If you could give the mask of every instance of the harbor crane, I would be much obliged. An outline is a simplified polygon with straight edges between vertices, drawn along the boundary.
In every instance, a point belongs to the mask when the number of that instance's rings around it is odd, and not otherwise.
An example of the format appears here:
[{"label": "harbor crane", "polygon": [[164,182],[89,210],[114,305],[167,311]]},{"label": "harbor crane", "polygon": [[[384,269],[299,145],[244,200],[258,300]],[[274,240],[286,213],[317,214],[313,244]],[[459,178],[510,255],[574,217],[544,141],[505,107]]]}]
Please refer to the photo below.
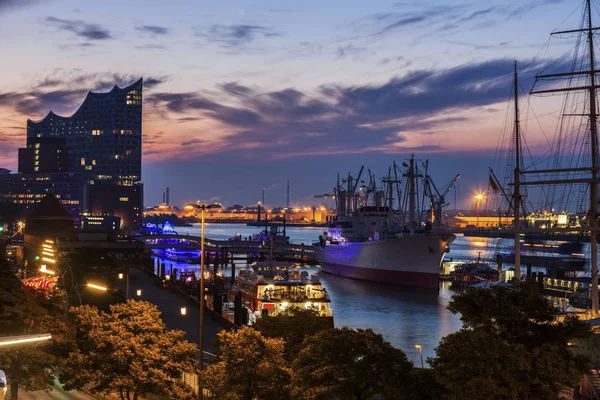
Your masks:
[{"label": "harbor crane", "polygon": [[447,207],[450,204],[446,202],[445,197],[460,178],[462,174],[457,174],[450,182],[450,183],[444,186],[442,191],[440,192],[429,175],[426,176],[425,183],[425,196],[429,197],[432,214],[432,221],[435,227],[441,227],[442,225],[443,208]]}]

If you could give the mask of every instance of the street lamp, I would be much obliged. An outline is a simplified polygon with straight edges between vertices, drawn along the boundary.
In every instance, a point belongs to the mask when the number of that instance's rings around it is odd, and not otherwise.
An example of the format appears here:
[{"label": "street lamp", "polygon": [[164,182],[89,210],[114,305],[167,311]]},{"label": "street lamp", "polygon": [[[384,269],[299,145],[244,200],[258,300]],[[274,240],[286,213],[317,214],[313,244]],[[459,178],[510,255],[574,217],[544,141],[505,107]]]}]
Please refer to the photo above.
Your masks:
[{"label": "street lamp", "polygon": [[137,297],[138,296],[141,296],[142,294],[142,290],[140,289],[139,288],[136,292]]},{"label": "street lamp", "polygon": [[477,204],[477,228],[479,228],[479,223],[480,209],[481,201],[483,198],[484,197],[482,193],[478,193],[475,197]]},{"label": "street lamp", "polygon": [[187,308],[185,307],[181,307],[180,309],[181,315],[185,316],[187,313]]},{"label": "street lamp", "polygon": [[423,357],[422,350],[422,346],[420,344],[416,344],[415,347],[419,349],[420,355],[421,364],[421,368],[424,368]]},{"label": "street lamp", "polygon": [[[199,204],[190,203],[185,206],[186,209],[192,209],[201,210],[201,233],[200,275],[199,301],[200,321],[199,343],[200,363],[199,371],[201,372],[203,367],[203,340],[204,334],[203,330],[204,322],[204,273],[205,253],[204,249],[205,241],[205,211],[208,209],[213,209],[222,208],[220,204],[205,205],[207,204],[197,205]],[[200,400],[203,397],[202,388],[200,388],[199,392]]]},{"label": "street lamp", "polygon": [[88,282],[86,286],[90,288],[102,291],[108,291],[108,288],[103,286],[98,285],[89,283]]},{"label": "street lamp", "polygon": [[118,275],[118,279],[122,280],[125,274],[126,282],[125,299],[127,301],[129,298],[129,273],[126,274],[120,273]]}]

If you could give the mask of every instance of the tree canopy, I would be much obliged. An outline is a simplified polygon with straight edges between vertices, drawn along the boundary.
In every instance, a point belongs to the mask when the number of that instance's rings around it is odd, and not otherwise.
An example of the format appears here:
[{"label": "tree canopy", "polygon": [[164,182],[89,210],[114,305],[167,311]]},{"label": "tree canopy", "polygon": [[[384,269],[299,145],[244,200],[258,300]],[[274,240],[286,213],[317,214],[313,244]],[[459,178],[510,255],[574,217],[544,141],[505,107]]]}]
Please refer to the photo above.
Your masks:
[{"label": "tree canopy", "polygon": [[574,386],[587,368],[587,360],[574,354],[567,348],[571,339],[589,334],[589,327],[575,317],[559,315],[558,311],[539,291],[538,286],[524,283],[516,290],[498,287],[487,289],[472,288],[452,299],[449,308],[453,313],[460,313],[464,325],[461,330],[442,339],[436,350],[436,357],[429,360],[438,381],[444,388],[449,399],[557,399],[561,386]]},{"label": "tree canopy", "polygon": [[380,335],[375,333],[371,329],[355,330],[345,327],[340,329],[323,330],[305,340],[304,346],[293,363],[294,375],[292,383],[294,397],[300,399],[335,399],[344,400],[349,399],[364,400],[379,395],[386,399],[404,399],[411,398],[412,386],[411,372],[413,365],[408,361],[404,352],[395,348]]},{"label": "tree canopy", "polygon": [[284,357],[284,341],[279,338],[266,338],[257,331],[248,327],[243,327],[236,331],[221,331],[218,335],[218,342],[217,359],[203,371],[202,378],[203,386],[209,390],[214,397],[223,400],[285,400],[289,399],[289,385],[291,372]]},{"label": "tree canopy", "polygon": [[157,307],[145,301],[128,300],[127,303],[111,305],[108,313],[87,305],[70,309],[74,319],[77,349],[70,354],[62,369],[61,378],[68,390],[86,388],[93,393],[117,393],[124,399],[137,399],[141,396],[150,394],[161,395],[179,399],[189,399],[193,397],[192,389],[179,381],[183,372],[193,373],[195,346],[183,339],[184,331],[166,330]]},{"label": "tree canopy", "polygon": [[261,317],[252,327],[261,332],[262,335],[269,338],[282,338],[285,343],[285,356],[288,361],[292,361],[302,348],[305,338],[312,336],[323,330],[333,328],[331,320],[321,317],[314,309],[303,309],[296,307],[290,307],[285,311],[273,316]]}]

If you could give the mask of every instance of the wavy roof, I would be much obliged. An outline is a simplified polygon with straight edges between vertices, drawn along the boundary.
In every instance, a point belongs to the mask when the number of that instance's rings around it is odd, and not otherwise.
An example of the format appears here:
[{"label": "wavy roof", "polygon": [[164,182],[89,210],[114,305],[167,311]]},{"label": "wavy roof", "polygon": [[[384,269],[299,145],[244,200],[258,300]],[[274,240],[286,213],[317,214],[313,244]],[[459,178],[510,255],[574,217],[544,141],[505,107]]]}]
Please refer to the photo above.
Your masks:
[{"label": "wavy roof", "polygon": [[131,90],[138,85],[142,87],[143,79],[144,78],[140,78],[139,80],[123,88],[116,85],[108,92],[102,93],[98,93],[90,91],[87,94],[84,100],[77,110],[74,113],[67,117],[59,115],[50,110],[47,115],[41,119],[36,121],[29,119],[26,122],[34,124],[39,124],[45,122],[48,118],[55,119],[69,119],[75,116],[84,106],[89,98],[93,97],[98,98],[108,97],[117,93],[123,92],[127,92]]}]

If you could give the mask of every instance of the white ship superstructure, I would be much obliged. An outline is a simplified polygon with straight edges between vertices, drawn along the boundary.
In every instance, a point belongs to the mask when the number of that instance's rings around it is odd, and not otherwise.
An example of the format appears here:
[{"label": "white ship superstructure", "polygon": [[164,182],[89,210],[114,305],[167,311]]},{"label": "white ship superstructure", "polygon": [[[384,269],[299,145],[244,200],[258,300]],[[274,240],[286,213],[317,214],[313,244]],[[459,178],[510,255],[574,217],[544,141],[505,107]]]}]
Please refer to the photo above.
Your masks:
[{"label": "white ship superstructure", "polygon": [[[346,188],[342,188],[339,183],[334,191],[339,216],[315,246],[315,251],[323,271],[350,278],[410,286],[437,288],[439,283],[439,270],[445,254],[456,236],[445,231],[441,220],[442,208],[446,205],[444,198],[459,177],[455,178],[442,193],[438,192],[427,174],[427,166],[424,175],[419,172],[413,156],[408,164],[402,164],[409,169],[401,175],[407,179],[404,198],[400,189],[397,168],[394,163],[394,180],[390,168],[388,176],[382,180],[386,185],[383,189],[377,190],[374,177],[369,171],[370,179],[369,185],[358,188],[356,182],[360,182],[361,171],[356,179],[349,175]],[[424,194],[429,200],[429,211],[417,208],[417,188],[416,179],[424,176]],[[423,214],[431,215],[433,220],[426,223],[420,221]],[[397,202],[399,208],[394,210],[394,194],[399,199],[405,198]]]}]

